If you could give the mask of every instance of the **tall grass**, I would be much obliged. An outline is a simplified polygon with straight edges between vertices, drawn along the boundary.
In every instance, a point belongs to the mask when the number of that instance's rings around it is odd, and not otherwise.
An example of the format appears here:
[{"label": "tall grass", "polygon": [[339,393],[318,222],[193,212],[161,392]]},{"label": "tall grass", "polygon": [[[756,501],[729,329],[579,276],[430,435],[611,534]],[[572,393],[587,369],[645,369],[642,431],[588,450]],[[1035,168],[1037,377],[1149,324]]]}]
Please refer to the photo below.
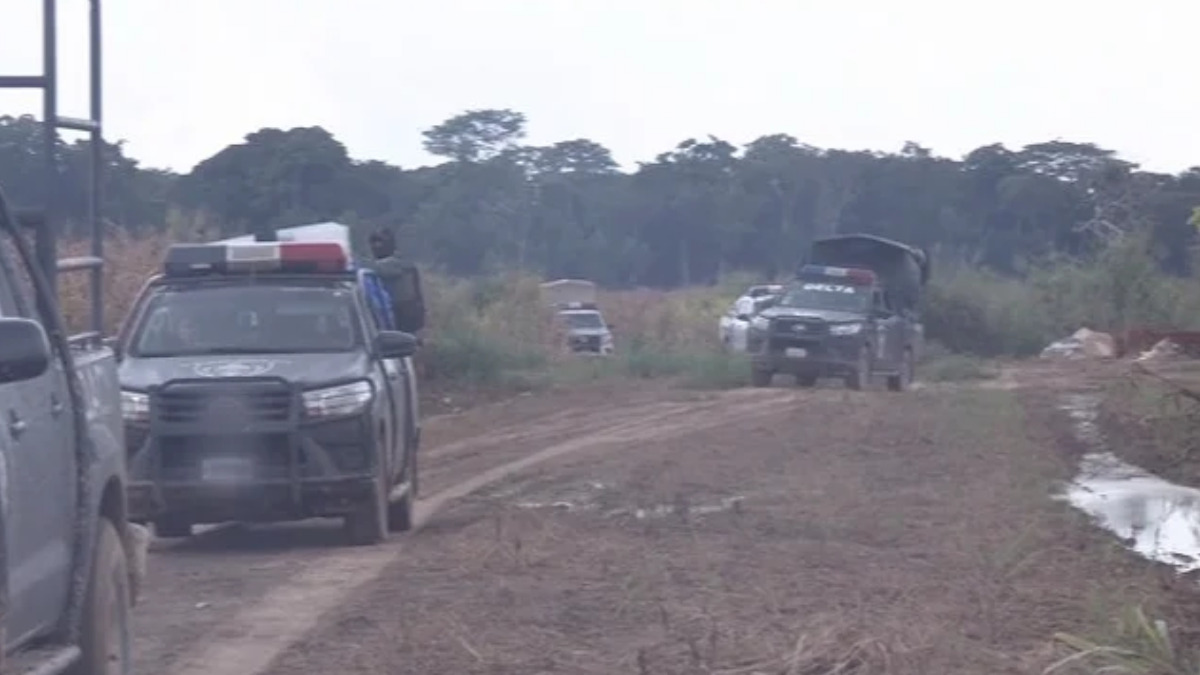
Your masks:
[{"label": "tall grass", "polygon": [[[467,280],[426,273],[430,328],[420,363],[425,379],[486,384],[502,381],[514,373],[560,373],[567,377],[597,377],[615,374],[638,377],[683,376],[697,385],[738,386],[745,384],[749,370],[744,360],[723,354],[718,341],[718,318],[754,277],[734,274],[715,286],[667,291],[642,289],[601,292],[598,299],[606,317],[615,327],[617,357],[600,361],[583,360],[563,354],[563,334],[538,298],[538,277],[515,272]],[[1003,278],[973,269],[941,267],[931,283],[924,312],[927,336],[953,353],[992,357],[1029,355],[1082,326],[1114,332],[1136,325],[1190,328],[1200,324],[1200,282],[1166,277],[1158,273],[1144,238],[1132,235],[1089,262],[1054,261],[1037,268],[1024,279]],[[169,238],[165,236],[137,238],[118,233],[107,240],[105,298],[107,330],[112,331],[127,312],[141,284],[158,269]],[[86,276],[70,275],[61,281],[61,301],[72,328],[81,328],[87,320]],[[86,252],[86,242],[64,241],[62,255],[78,255]]]}]

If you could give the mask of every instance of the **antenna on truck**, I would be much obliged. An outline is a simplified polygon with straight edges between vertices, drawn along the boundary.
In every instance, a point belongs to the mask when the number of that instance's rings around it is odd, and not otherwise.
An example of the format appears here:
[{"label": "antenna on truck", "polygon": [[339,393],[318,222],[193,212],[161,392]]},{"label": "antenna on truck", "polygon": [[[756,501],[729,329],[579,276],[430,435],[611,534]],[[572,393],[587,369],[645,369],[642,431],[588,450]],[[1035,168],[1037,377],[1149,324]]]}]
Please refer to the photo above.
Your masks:
[{"label": "antenna on truck", "polygon": [[[37,89],[43,92],[43,150],[45,178],[45,208],[40,216],[17,216],[18,221],[35,231],[35,254],[53,298],[57,297],[57,273],[85,270],[90,272],[92,335],[99,338],[103,331],[103,295],[101,291],[103,266],[102,189],[103,152],[102,115],[102,97],[101,0],[90,0],[89,41],[90,62],[89,119],[70,118],[58,115],[57,22],[57,0],[43,0],[43,67],[40,75],[0,76],[0,89]],[[57,153],[59,130],[81,131],[89,134],[89,163],[88,218],[91,242],[90,255],[58,260],[56,247],[58,216],[54,209],[56,192],[60,186]]]}]

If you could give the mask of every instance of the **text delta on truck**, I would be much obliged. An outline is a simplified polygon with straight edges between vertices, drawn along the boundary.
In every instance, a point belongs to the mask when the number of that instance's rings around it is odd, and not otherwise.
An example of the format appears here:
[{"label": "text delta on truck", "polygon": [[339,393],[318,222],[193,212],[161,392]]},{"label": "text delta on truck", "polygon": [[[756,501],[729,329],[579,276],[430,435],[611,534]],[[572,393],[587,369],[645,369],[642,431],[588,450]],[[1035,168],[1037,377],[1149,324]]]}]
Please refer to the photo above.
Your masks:
[{"label": "text delta on truck", "polygon": [[118,334],[119,373],[129,458],[130,519],[153,522],[159,536],[188,536],[194,524],[230,521],[283,521],[317,517],[342,517],[350,543],[370,545],[411,527],[417,482],[418,422],[415,377],[410,358],[418,347],[414,334],[395,330],[394,310],[377,294],[379,279],[370,269],[353,269],[344,245],[337,242],[274,242],[173,245],[167,253],[163,273],[147,282]]},{"label": "text delta on truck", "polygon": [[[95,257],[58,260],[57,269],[43,270],[27,246],[12,211],[0,189],[0,412],[0,642],[0,674],[68,672],[79,675],[127,675],[130,671],[130,606],[138,599],[145,540],[126,523],[125,460],[114,354],[101,341],[99,330],[69,337],[47,278],[60,272],[100,269],[102,261]],[[53,244],[53,237],[39,237],[39,243]],[[91,293],[99,294],[99,284],[92,283]],[[32,219],[25,225],[45,226]],[[44,259],[53,261],[52,248]]]},{"label": "text delta on truck", "polygon": [[768,386],[776,373],[792,375],[802,386],[812,386],[821,377],[840,377],[850,389],[864,389],[875,376],[886,376],[889,390],[902,391],[912,382],[915,362],[923,345],[923,327],[919,315],[921,292],[929,277],[929,263],[925,251],[874,235],[852,234],[824,238],[814,242],[809,258],[777,300],[751,320],[748,341],[752,359],[752,379],[755,386]]}]

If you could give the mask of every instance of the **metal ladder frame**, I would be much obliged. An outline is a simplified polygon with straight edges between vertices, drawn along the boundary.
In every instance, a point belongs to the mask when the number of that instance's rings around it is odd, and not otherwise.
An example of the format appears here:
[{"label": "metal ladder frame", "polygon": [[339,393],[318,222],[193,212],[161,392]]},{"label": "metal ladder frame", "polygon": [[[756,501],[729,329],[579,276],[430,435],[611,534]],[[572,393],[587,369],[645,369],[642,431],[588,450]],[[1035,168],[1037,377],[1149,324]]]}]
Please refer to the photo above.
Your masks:
[{"label": "metal ladder frame", "polygon": [[[90,274],[91,316],[91,332],[73,339],[100,339],[104,331],[103,281],[104,230],[102,222],[104,145],[102,126],[102,47],[101,0],[90,0],[89,43],[90,62],[89,67],[89,120],[58,115],[57,0],[43,0],[43,69],[40,75],[0,75],[0,89],[40,89],[43,97],[43,150],[45,165],[46,197],[41,214],[18,219],[35,230],[35,255],[53,296],[57,298],[57,277],[59,273],[87,270]],[[59,129],[88,132],[90,163],[88,216],[91,244],[89,256],[58,259],[56,246],[60,216],[56,208],[55,196],[60,186],[58,155]]]}]

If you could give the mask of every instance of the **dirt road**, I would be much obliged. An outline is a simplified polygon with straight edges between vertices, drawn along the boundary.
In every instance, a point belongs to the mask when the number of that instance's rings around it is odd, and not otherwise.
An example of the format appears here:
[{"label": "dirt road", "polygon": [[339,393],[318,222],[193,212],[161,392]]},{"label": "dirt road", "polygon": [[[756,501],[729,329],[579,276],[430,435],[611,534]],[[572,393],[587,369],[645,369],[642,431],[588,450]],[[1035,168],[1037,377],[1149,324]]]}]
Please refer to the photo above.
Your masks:
[{"label": "dirt road", "polygon": [[1070,476],[1072,457],[1047,403],[1052,389],[1080,383],[1060,377],[1015,377],[1011,388],[934,388],[902,394],[780,388],[707,394],[612,385],[511,401],[428,422],[418,531],[376,548],[344,549],[336,523],[217,529],[186,541],[155,543],[146,600],[136,611],[139,675],[302,675],[322,673],[826,673],[841,663],[860,673],[1029,673],[1055,656],[1050,639],[1055,630],[1088,631],[1106,618],[1096,609],[1163,596],[1175,583],[1131,556],[1113,554],[1111,542],[1047,496],[1056,481]]}]

